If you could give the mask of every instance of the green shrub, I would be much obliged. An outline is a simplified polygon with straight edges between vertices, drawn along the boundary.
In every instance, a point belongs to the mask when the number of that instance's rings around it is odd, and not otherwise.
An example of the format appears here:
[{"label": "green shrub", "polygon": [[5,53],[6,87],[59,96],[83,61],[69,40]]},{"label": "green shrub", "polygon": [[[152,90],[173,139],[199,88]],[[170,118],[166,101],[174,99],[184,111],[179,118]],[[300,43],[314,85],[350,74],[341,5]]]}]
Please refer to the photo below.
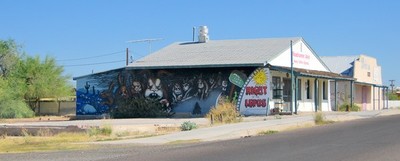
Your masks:
[{"label": "green shrub", "polygon": [[135,99],[131,98],[133,99],[129,99],[118,101],[117,108],[116,108],[112,111],[111,112],[111,116],[115,118],[148,118],[163,117],[167,117],[171,116],[171,114],[167,107],[163,106],[159,101],[155,101],[144,99]]},{"label": "green shrub", "polygon": [[218,104],[216,107],[212,108],[206,116],[206,118],[210,119],[212,122],[213,123],[230,123],[239,122],[240,120],[240,118],[238,118],[239,114],[239,113],[236,109],[236,105],[233,103],[229,101],[225,101],[223,102]]},{"label": "green shrub", "polygon": [[389,100],[399,100],[399,98],[397,94],[395,93],[388,93]]},{"label": "green shrub", "polygon": [[90,136],[98,136],[100,135],[105,136],[110,136],[112,134],[112,130],[111,126],[105,126],[101,127],[93,127],[88,130],[89,137]]},{"label": "green shrub", "polygon": [[349,111],[360,111],[361,108],[359,108],[361,107],[353,103],[353,107],[352,105],[351,107],[349,103],[345,103],[339,106],[339,111],[347,111],[347,107],[349,107]]},{"label": "green shrub", "polygon": [[0,100],[0,118],[27,118],[34,117],[34,112],[28,107],[26,103],[21,100],[17,100],[3,99],[4,100]]},{"label": "green shrub", "polygon": [[257,134],[261,136],[262,135],[269,135],[278,133],[278,131],[272,130],[268,130],[266,131],[262,131]]},{"label": "green shrub", "polygon": [[324,116],[322,112],[317,112],[314,116],[314,120],[315,124],[319,125],[324,124],[325,120]]},{"label": "green shrub", "polygon": [[196,129],[197,128],[197,124],[193,122],[187,121],[185,121],[185,122],[181,124],[181,130],[184,131],[189,131],[193,129]]}]

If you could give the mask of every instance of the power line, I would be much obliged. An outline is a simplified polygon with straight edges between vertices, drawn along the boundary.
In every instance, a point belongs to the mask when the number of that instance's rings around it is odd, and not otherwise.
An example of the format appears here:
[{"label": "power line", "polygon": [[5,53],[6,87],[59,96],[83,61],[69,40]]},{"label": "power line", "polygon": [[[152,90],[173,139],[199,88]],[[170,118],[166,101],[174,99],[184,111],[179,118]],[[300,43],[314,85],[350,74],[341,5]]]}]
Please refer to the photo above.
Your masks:
[{"label": "power line", "polygon": [[126,51],[124,50],[120,51],[119,51],[111,53],[101,55],[86,57],[79,58],[65,59],[55,60],[58,61],[69,61],[80,60],[89,59],[101,57],[107,56],[114,55],[121,53],[123,53]]},{"label": "power line", "polygon": [[114,63],[123,62],[127,60],[118,60],[116,61],[103,62],[95,63],[80,64],[67,65],[63,65],[64,67],[68,67],[83,66],[89,66],[94,65],[107,64]]}]

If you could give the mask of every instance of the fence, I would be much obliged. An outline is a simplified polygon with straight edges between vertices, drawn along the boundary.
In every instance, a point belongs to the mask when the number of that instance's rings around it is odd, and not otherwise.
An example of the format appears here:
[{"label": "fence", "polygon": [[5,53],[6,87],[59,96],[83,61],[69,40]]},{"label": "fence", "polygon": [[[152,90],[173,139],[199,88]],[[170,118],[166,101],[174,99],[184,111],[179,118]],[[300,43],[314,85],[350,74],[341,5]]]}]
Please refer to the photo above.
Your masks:
[{"label": "fence", "polygon": [[391,108],[396,108],[400,107],[400,101],[398,100],[389,100],[388,103],[388,107]]},{"label": "fence", "polygon": [[42,116],[45,115],[50,115],[63,116],[70,115],[68,116],[75,115],[76,115],[76,100],[73,96],[72,98],[63,99],[56,101],[56,99],[52,98],[48,98],[42,99],[38,102],[37,107],[35,110],[36,115]]}]

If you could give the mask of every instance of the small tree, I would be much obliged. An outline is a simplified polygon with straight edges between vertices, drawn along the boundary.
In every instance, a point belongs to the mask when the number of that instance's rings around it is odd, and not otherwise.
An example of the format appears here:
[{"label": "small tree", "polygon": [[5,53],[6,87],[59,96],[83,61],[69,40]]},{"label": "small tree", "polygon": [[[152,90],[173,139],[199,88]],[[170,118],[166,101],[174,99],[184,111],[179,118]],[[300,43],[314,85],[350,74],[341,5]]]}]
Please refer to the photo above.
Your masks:
[{"label": "small tree", "polygon": [[34,116],[34,113],[28,106],[25,102],[23,98],[23,93],[17,88],[21,87],[22,83],[17,80],[7,79],[0,77],[0,118],[21,118],[30,117]]},{"label": "small tree", "polygon": [[14,40],[0,40],[0,76],[6,77],[13,68],[17,63],[19,59],[20,54],[19,50],[19,46],[16,44]]},{"label": "small tree", "polygon": [[399,98],[397,94],[395,93],[388,93],[388,96],[389,100],[399,100]]},{"label": "small tree", "polygon": [[25,83],[19,88],[23,91],[25,99],[31,102],[30,106],[34,111],[40,98],[49,97],[57,98],[63,96],[67,96],[72,95],[72,86],[68,82],[69,76],[64,76],[63,73],[64,70],[62,66],[58,66],[54,58],[47,56],[42,62],[39,56],[32,57],[27,56],[17,63],[16,70],[13,70],[12,77],[17,80],[23,81]]}]

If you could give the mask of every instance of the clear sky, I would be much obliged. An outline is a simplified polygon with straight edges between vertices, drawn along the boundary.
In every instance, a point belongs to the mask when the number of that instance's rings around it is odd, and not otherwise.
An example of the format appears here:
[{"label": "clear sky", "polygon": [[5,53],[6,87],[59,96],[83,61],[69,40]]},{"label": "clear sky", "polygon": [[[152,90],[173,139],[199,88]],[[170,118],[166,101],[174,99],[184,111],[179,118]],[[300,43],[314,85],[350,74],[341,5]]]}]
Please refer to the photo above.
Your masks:
[{"label": "clear sky", "polygon": [[[382,66],[383,84],[388,85],[391,79],[396,80],[396,85],[400,84],[399,64],[398,39],[400,35],[400,1],[396,0],[248,0],[244,1],[224,0],[175,0],[145,0],[139,1],[127,0],[0,0],[0,39],[13,39],[22,45],[25,52],[30,55],[50,55],[56,58],[59,64],[65,66],[65,72],[75,77],[117,68],[125,66],[125,55],[124,50],[128,47],[134,60],[174,42],[192,41],[192,30],[193,26],[208,25],[210,40],[233,39],[269,38],[276,37],[303,37],[319,56],[353,55],[364,54],[378,58],[378,63]],[[126,43],[130,40],[147,39],[149,38],[163,38],[151,43]]]}]

